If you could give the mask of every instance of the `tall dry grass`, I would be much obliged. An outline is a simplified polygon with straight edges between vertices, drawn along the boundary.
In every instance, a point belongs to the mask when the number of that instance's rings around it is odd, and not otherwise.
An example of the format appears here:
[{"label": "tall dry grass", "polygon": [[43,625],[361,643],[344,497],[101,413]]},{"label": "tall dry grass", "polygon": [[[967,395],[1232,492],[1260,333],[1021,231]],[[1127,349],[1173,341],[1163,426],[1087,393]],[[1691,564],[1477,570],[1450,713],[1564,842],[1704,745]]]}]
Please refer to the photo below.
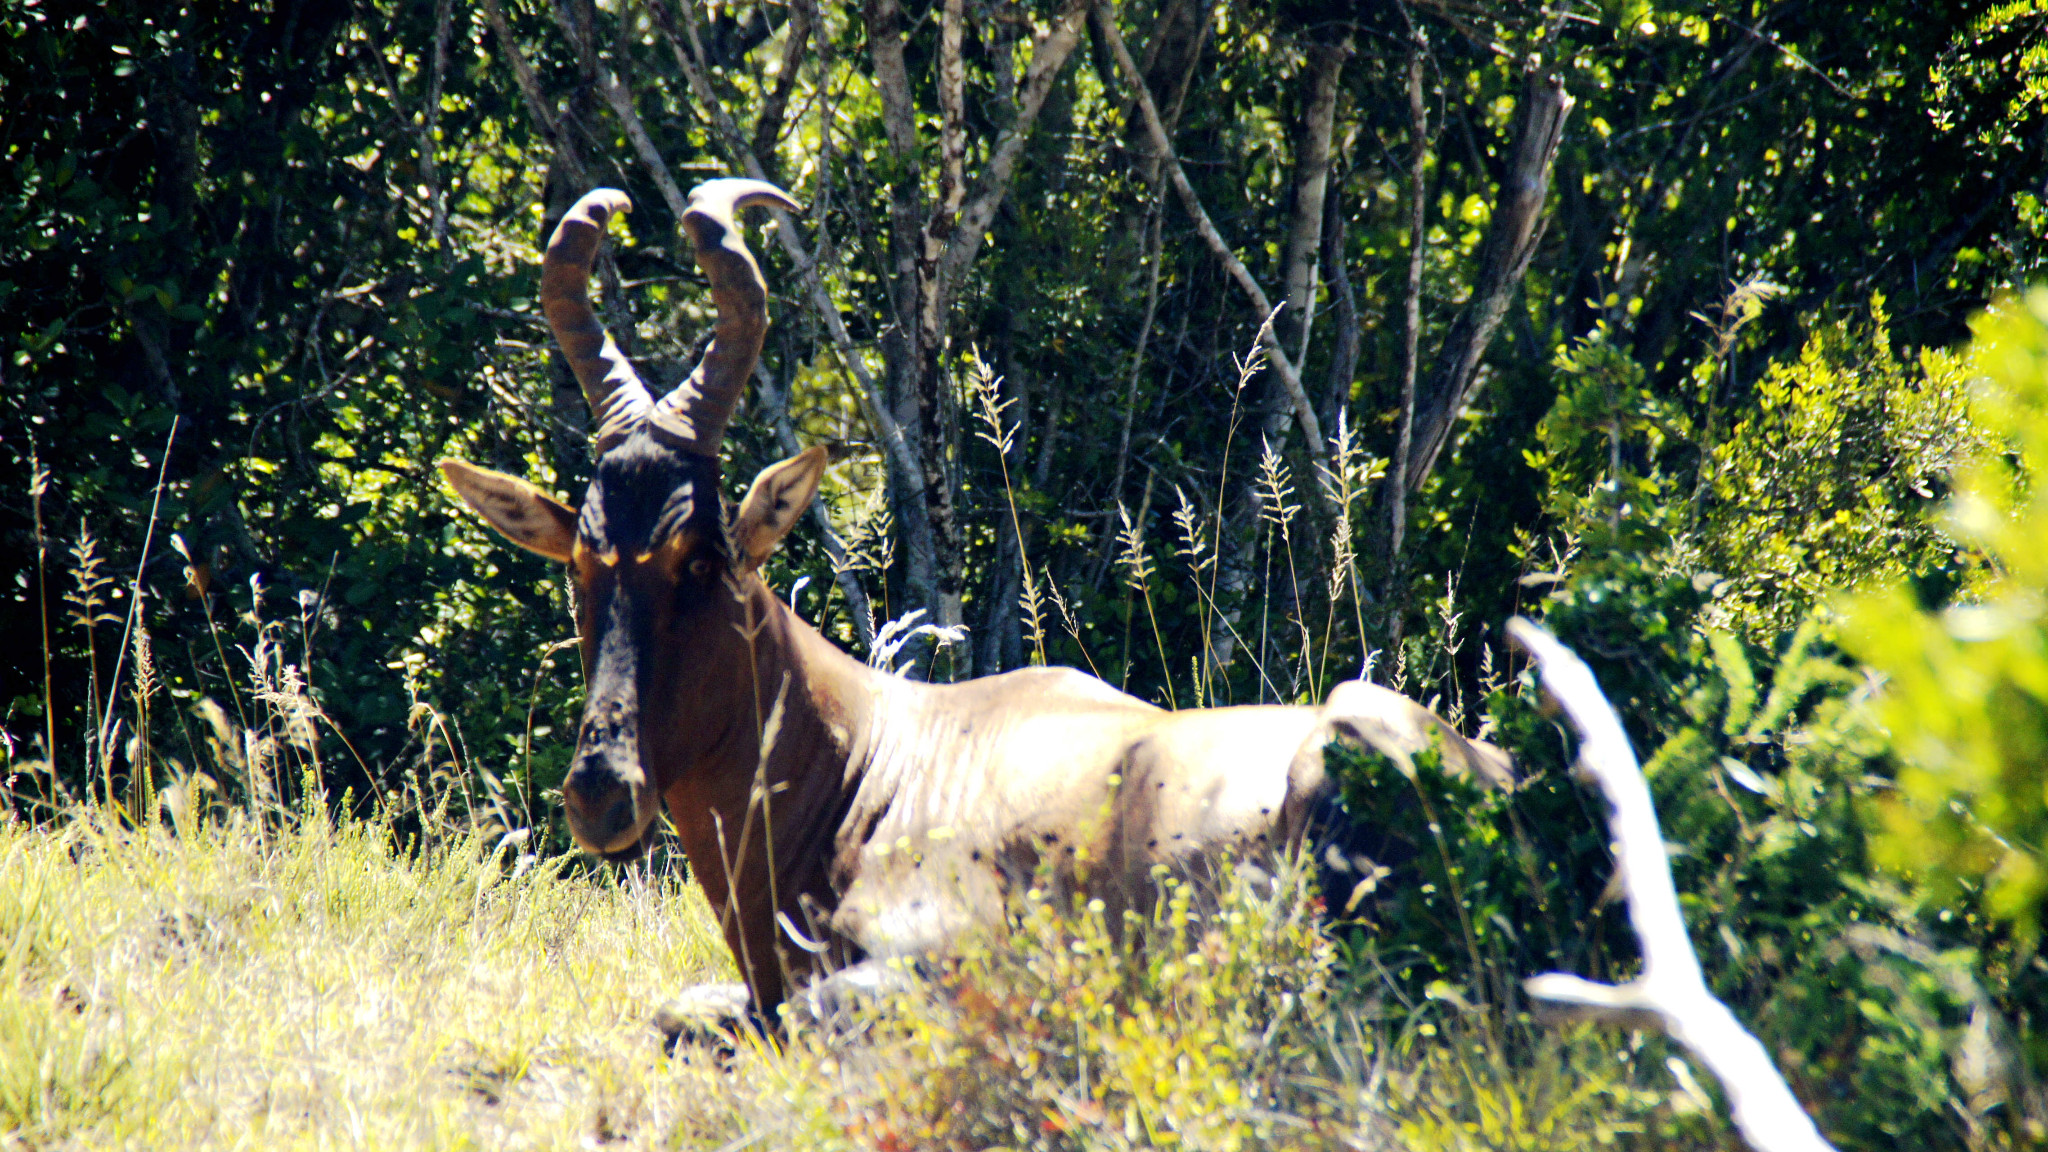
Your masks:
[{"label": "tall dry grass", "polygon": [[675,987],[727,973],[726,952],[700,894],[674,876],[598,872],[522,854],[516,837],[453,839],[429,851],[405,851],[382,821],[336,821],[314,797],[289,824],[258,835],[252,817],[234,813],[181,830],[120,828],[86,813],[58,828],[0,825],[0,1147],[285,1148],[572,1147],[595,1140],[662,1148],[679,1125],[701,1135],[742,1133],[751,1115],[710,1060],[666,1058],[647,1008]]},{"label": "tall dry grass", "polygon": [[731,1049],[663,1050],[649,1007],[687,984],[732,974],[703,897],[679,876],[605,872],[523,854],[517,837],[455,837],[425,851],[395,843],[388,823],[337,818],[313,794],[288,824],[227,811],[183,830],[118,828],[85,813],[59,827],[0,825],[0,1147],[45,1148],[964,1148],[1574,1148],[1675,1132],[1673,1121],[1707,1106],[1697,1087],[1595,1034],[1531,1037],[1535,1058],[1510,1061],[1467,1004],[1396,1015],[1344,973],[1300,870],[1235,872],[1210,898],[1176,888],[1136,930],[1152,942],[1139,953],[1120,947],[1098,905],[1064,910],[1034,891],[1009,923],[972,937],[922,981],[861,1009],[855,1029],[740,1035]]}]

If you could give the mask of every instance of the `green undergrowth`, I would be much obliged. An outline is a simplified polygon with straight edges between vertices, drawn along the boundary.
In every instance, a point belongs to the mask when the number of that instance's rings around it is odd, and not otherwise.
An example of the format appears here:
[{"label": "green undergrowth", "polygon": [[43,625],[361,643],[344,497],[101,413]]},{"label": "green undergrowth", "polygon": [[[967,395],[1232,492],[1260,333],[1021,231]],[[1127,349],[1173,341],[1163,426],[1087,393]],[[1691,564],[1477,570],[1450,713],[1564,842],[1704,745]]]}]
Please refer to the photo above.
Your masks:
[{"label": "green undergrowth", "polygon": [[1700,1115],[1711,1105],[1690,1077],[1661,1063],[1663,1048],[1587,1030],[1539,1031],[1525,1015],[1504,1023],[1464,1005],[1406,1011],[1377,976],[1349,971],[1305,866],[1269,871],[1244,865],[1213,885],[1171,881],[1150,917],[1127,913],[1115,924],[1101,902],[1078,897],[1070,910],[1039,888],[1026,893],[1007,926],[975,934],[931,974],[860,1012],[857,1043],[807,1031],[794,1036],[784,1059],[764,1069],[788,1112],[764,1137],[777,1146],[855,1149],[1081,1149],[1188,1148],[1558,1149],[1606,1146],[1719,1147],[1720,1124]]}]

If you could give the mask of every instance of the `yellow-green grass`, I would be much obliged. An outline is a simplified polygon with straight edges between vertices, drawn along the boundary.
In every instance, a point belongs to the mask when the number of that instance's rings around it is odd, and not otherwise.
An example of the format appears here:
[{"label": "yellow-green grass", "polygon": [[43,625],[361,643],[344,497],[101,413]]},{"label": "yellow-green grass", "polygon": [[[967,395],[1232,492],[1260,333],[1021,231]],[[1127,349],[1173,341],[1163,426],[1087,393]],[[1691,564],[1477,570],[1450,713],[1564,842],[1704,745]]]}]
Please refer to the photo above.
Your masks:
[{"label": "yellow-green grass", "polygon": [[1147,919],[1112,927],[1095,905],[1064,909],[1049,895],[1027,895],[1008,928],[972,937],[919,984],[864,1011],[851,1039],[798,1028],[775,1040],[742,1035],[735,1050],[664,1053],[650,1011],[667,994],[733,972],[702,896],[681,878],[591,870],[572,860],[534,861],[482,837],[459,837],[419,848],[380,822],[330,818],[319,806],[287,820],[224,811],[180,831],[115,829],[85,814],[53,827],[0,824],[0,1148],[1118,1148],[1156,1147],[1578,1148],[1606,1142],[1715,1145],[1723,1133],[1688,1083],[1674,1083],[1655,1054],[1593,1031],[1555,1040],[1445,998],[1439,1012],[1403,1013],[1399,1030],[1334,969],[1336,952],[1297,873],[1238,875],[1202,898],[1182,887]]},{"label": "yellow-green grass", "polygon": [[390,829],[376,823],[330,823],[317,812],[280,827],[237,818],[182,834],[108,829],[81,818],[53,832],[0,823],[0,1146],[165,1148],[567,1148],[592,1139],[665,1147],[680,1126],[706,1137],[745,1126],[745,1116],[726,1103],[684,1117],[705,1095],[683,1091],[694,1076],[716,1091],[718,1073],[666,1058],[649,1020],[652,1003],[686,983],[730,976],[724,949],[702,897],[678,881],[582,872],[467,838],[418,853],[395,849]]}]

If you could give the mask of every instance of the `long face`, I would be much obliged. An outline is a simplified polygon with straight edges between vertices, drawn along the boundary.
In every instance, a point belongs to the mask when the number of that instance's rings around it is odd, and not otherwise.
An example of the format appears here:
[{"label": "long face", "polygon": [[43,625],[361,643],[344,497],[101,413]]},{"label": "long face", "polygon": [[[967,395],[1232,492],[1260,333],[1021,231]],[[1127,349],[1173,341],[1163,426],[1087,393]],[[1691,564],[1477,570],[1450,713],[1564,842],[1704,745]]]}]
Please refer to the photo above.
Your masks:
[{"label": "long face", "polygon": [[588,692],[572,767],[561,788],[568,826],[580,847],[611,860],[626,860],[640,853],[670,785],[695,771],[713,793],[727,774],[742,788],[754,765],[729,753],[751,749],[753,672],[739,592],[813,497],[826,462],[825,450],[816,447],[764,470],[728,526],[721,513],[716,462],[634,434],[601,456],[579,512],[521,480],[451,460],[441,466],[458,493],[508,538],[528,549],[567,564],[578,588],[579,632]]},{"label": "long face", "polygon": [[563,783],[563,800],[571,831],[584,849],[615,860],[639,854],[668,781],[659,770],[677,766],[642,754],[643,730],[699,744],[716,737],[677,712],[719,694],[703,672],[717,663],[704,640],[715,639],[733,598],[724,581],[731,570],[718,491],[716,462],[635,436],[600,458],[580,511],[569,563],[579,591],[579,629],[588,693],[571,770]]}]

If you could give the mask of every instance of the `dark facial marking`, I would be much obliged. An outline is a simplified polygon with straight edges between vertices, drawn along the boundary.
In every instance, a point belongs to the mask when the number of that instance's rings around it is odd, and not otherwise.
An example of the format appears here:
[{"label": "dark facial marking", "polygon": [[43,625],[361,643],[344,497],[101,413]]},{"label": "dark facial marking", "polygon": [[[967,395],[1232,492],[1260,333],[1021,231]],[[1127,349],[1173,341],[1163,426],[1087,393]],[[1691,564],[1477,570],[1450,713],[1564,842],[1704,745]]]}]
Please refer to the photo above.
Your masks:
[{"label": "dark facial marking", "polygon": [[682,451],[655,440],[643,428],[599,458],[579,514],[579,537],[596,554],[610,552],[629,557],[651,552],[689,526],[706,539],[720,539],[717,460]]}]

